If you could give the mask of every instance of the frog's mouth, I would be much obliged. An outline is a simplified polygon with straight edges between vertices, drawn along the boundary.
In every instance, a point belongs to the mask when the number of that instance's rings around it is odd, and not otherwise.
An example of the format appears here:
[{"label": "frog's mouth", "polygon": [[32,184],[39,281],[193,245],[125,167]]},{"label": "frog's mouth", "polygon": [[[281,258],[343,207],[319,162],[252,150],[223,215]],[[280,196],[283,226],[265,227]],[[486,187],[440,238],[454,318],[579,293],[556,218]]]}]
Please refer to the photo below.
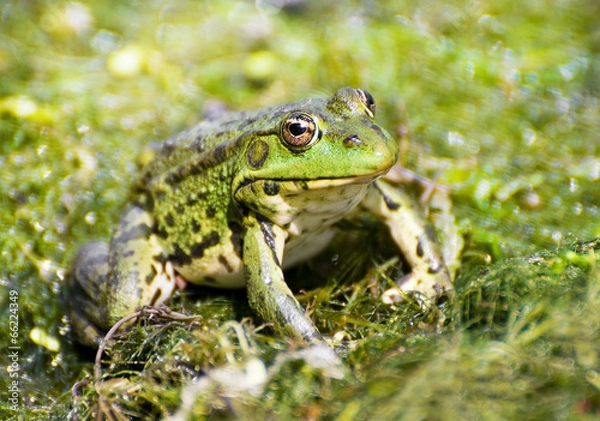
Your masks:
[{"label": "frog's mouth", "polygon": [[272,183],[279,183],[285,185],[287,191],[297,190],[299,192],[307,190],[317,190],[333,188],[350,185],[361,185],[368,184],[382,175],[383,173],[365,176],[355,177],[331,178],[327,178],[308,180],[271,180]]},{"label": "frog's mouth", "polygon": [[319,178],[307,180],[289,179],[285,178],[269,179],[252,179],[246,180],[238,187],[238,191],[250,185],[258,186],[262,186],[267,195],[277,195],[282,186],[289,193],[301,193],[302,191],[327,189],[351,185],[364,185],[370,183],[388,172],[388,168],[386,170],[364,175],[358,176],[334,178]]}]

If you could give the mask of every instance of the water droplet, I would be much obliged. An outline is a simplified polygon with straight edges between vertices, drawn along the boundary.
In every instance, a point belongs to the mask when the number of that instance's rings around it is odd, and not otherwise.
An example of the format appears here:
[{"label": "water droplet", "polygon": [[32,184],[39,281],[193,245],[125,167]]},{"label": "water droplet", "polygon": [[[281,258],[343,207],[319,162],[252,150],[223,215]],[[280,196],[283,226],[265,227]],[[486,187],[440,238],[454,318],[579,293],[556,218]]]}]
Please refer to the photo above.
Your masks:
[{"label": "water droplet", "polygon": [[521,132],[522,139],[527,146],[531,145],[535,142],[536,138],[536,132],[530,128],[526,128]]},{"label": "water droplet", "polygon": [[579,187],[578,184],[577,180],[574,178],[570,178],[569,183],[569,189],[572,193],[573,192],[577,191],[578,187]]},{"label": "water droplet", "polygon": [[554,231],[551,236],[553,241],[557,243],[558,243],[561,241],[562,237],[562,233],[558,231]]},{"label": "water droplet", "polygon": [[95,212],[89,212],[85,215],[84,220],[90,225],[91,225],[95,224],[96,220],[96,216]]},{"label": "water droplet", "polygon": [[457,132],[451,131],[449,132],[448,133],[448,144],[451,146],[462,146],[464,143],[464,137],[459,133]]}]

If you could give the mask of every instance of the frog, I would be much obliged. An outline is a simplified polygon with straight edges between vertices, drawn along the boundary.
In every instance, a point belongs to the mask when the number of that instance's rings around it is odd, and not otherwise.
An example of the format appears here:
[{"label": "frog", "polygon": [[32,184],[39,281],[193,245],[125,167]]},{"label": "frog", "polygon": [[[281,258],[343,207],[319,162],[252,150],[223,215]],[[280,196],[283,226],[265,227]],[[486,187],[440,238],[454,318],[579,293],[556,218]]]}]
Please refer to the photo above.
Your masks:
[{"label": "frog", "polygon": [[386,226],[395,245],[410,267],[410,271],[398,281],[398,287],[412,297],[419,297],[423,303],[430,303],[452,293],[453,284],[433,227],[409,195],[382,178],[398,161],[399,147],[393,137],[375,122],[376,103],[367,90],[346,87],[338,90],[330,97],[306,99],[250,111],[225,112],[216,118],[209,118],[153,148],[152,157],[141,169],[132,186],[130,199],[120,217],[109,243],[96,241],[84,245],[75,256],[68,280],[71,325],[77,340],[86,345],[98,345],[104,333],[119,320],[145,306],[156,307],[162,305],[183,285],[188,283],[223,289],[246,288],[250,309],[278,334],[310,344],[323,344],[325,340],[286,282],[284,271],[318,255],[339,232],[343,220],[356,220],[365,211]]}]

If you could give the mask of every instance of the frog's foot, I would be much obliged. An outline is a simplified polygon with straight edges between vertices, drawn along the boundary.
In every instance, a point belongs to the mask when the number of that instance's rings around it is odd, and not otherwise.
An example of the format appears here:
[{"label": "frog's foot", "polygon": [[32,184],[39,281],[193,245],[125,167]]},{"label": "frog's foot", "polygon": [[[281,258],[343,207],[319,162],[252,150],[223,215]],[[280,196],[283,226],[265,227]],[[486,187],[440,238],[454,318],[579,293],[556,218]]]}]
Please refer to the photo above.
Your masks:
[{"label": "frog's foot", "polygon": [[391,288],[385,291],[382,297],[382,301],[387,304],[393,304],[402,302],[408,299],[416,300],[422,308],[428,308],[435,305],[448,298],[453,292],[453,287],[447,270],[443,270],[437,273],[432,273],[413,270],[411,273],[404,276],[397,283],[397,287]]},{"label": "frog's foot", "polygon": [[71,321],[71,329],[78,342],[84,345],[94,347],[99,345],[104,334],[104,330],[99,330],[98,327],[91,323],[79,310],[71,309],[70,315]]}]

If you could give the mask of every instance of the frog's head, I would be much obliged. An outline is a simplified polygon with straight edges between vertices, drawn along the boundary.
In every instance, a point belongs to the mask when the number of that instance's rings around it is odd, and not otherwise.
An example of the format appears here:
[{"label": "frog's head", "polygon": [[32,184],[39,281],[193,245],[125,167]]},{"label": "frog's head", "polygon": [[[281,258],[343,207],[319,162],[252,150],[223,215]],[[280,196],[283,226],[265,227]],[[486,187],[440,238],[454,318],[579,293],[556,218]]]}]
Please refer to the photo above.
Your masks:
[{"label": "frog's head", "polygon": [[252,205],[263,196],[285,195],[290,196],[303,191],[311,191],[349,185],[366,185],[378,177],[386,173],[397,160],[398,148],[396,141],[374,122],[375,102],[369,93],[360,89],[345,88],[338,90],[331,98],[300,101],[269,109],[268,122],[262,131],[249,132],[242,159],[239,164],[233,186],[237,200]]}]

